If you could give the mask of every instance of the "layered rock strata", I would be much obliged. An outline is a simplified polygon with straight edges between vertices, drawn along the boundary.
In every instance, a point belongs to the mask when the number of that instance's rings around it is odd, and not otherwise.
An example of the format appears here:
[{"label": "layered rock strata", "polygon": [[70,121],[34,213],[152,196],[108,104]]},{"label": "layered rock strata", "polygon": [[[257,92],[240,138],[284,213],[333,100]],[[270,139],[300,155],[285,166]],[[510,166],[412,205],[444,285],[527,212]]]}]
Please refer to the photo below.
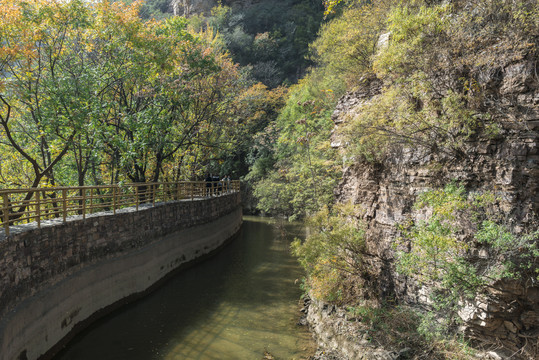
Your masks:
[{"label": "layered rock strata", "polygon": [[[502,131],[496,136],[488,136],[479,131],[463,145],[463,156],[453,158],[419,149],[399,148],[383,161],[375,163],[351,159],[346,161],[353,164],[343,169],[343,180],[335,192],[338,202],[352,202],[362,207],[365,213],[367,251],[376,256],[367,260],[370,278],[366,281],[371,297],[379,300],[392,299],[413,304],[429,304],[428,291],[417,286],[414,281],[395,273],[393,242],[399,235],[397,225],[407,219],[418,219],[422,215],[412,208],[418,195],[430,189],[439,188],[452,181],[460,183],[470,192],[493,192],[499,198],[498,211],[510,220],[513,230],[517,233],[536,227],[539,210],[539,153],[537,149],[539,138],[539,80],[535,74],[533,61],[524,60],[493,71],[483,71],[475,74],[484,90],[496,100],[496,115]],[[498,349],[499,357],[510,356],[528,358],[538,351],[539,323],[539,284],[523,284],[513,281],[500,281],[494,285],[488,296],[479,297],[472,303],[465,305],[459,314],[465,322],[465,329],[468,334]],[[346,95],[340,101],[333,116],[336,128],[332,141],[333,148],[344,150],[347,144],[338,136],[339,128],[361,111],[362,107],[383,91],[382,81],[370,78],[360,90]],[[315,324],[314,330],[320,332]]]}]

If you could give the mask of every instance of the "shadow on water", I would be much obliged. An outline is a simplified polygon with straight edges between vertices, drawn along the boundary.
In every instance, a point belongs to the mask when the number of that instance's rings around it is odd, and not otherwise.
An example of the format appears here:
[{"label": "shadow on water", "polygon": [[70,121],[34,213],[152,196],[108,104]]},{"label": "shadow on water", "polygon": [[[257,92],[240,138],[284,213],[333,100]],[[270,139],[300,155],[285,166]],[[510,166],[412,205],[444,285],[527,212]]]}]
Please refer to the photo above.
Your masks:
[{"label": "shadow on water", "polygon": [[301,293],[295,280],[301,277],[302,273],[295,259],[290,255],[289,246],[295,236],[303,236],[302,227],[295,225],[285,225],[288,236],[282,237],[277,222],[267,219],[245,217],[241,232],[237,238],[213,257],[184,271],[173,277],[153,293],[101,319],[79,335],[57,355],[56,360],[76,359],[80,360],[93,359],[261,359],[265,351],[270,351],[277,359],[301,359],[303,350],[311,345],[310,336],[305,329],[296,325],[299,316],[297,303]]}]

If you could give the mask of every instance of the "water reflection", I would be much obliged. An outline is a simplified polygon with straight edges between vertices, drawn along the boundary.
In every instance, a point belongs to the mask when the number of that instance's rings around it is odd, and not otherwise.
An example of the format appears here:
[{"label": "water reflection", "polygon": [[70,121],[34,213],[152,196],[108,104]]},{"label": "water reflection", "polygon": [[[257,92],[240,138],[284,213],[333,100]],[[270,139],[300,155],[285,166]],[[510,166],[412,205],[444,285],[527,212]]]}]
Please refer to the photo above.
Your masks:
[{"label": "water reflection", "polygon": [[55,359],[59,360],[74,359],[81,360],[98,359],[261,359],[266,350],[279,359],[306,359],[305,349],[311,346],[310,336],[305,329],[296,325],[298,318],[298,301],[300,291],[294,281],[302,276],[296,260],[289,255],[289,242],[296,236],[303,236],[302,227],[284,224],[288,236],[281,237],[281,229],[275,221],[251,217],[245,217],[241,235],[216,256],[181,273],[149,296],[101,320],[79,336]]}]

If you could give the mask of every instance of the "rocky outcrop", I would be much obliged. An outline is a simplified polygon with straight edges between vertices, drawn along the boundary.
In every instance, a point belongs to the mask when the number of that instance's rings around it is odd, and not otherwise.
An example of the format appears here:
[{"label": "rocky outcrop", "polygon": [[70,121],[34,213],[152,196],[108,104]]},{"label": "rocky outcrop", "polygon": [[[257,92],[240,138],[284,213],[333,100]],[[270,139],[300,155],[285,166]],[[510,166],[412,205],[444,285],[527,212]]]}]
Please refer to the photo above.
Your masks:
[{"label": "rocky outcrop", "polygon": [[363,330],[355,318],[351,317],[343,310],[334,305],[325,304],[316,300],[310,300],[305,311],[307,320],[319,346],[324,349],[319,351],[315,357],[316,360],[341,360],[345,359],[364,360],[391,360],[404,359],[403,355],[405,348],[398,351],[391,351],[373,342],[369,334]]},{"label": "rocky outcrop", "polygon": [[[465,143],[461,156],[451,158],[444,154],[431,153],[423,149],[400,148],[383,162],[371,163],[357,160],[343,171],[343,179],[336,192],[338,202],[352,202],[361,206],[365,211],[363,218],[367,225],[366,234],[368,252],[377,256],[367,260],[370,274],[367,283],[372,296],[382,301],[389,298],[413,304],[429,303],[426,292],[418,287],[414,281],[398,275],[394,270],[393,243],[398,234],[397,225],[406,219],[419,217],[412,208],[417,195],[427,190],[440,187],[455,180],[472,192],[493,191],[500,199],[497,210],[511,220],[513,229],[517,233],[537,226],[537,215],[539,211],[539,153],[537,147],[539,140],[539,80],[534,59],[507,64],[498,69],[478,70],[473,74],[490,98],[484,103],[502,128],[496,137],[479,132]],[[514,358],[528,358],[538,351],[539,323],[539,285],[505,281],[494,284],[490,294],[464,306],[460,314],[465,322],[467,334],[513,354]],[[379,79],[366,79],[362,88],[343,97],[339,103],[333,117],[337,129],[382,90],[382,83]],[[336,130],[331,140],[335,149],[346,148]],[[327,329],[318,329],[314,318],[313,327],[320,337]],[[330,348],[332,343],[321,342]],[[499,351],[499,356],[503,357],[505,352]],[[335,326],[340,322],[338,315]]]}]

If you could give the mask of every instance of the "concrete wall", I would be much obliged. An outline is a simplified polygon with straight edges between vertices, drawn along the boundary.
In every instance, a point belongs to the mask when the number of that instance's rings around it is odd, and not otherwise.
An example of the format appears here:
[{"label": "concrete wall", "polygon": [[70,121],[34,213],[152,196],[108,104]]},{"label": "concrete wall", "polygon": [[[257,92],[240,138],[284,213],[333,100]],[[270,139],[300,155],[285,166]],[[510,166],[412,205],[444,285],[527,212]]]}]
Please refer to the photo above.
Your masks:
[{"label": "concrete wall", "polygon": [[15,229],[11,237],[0,242],[0,360],[13,359],[34,359],[51,355],[59,342],[63,342],[95,317],[100,316],[130,299],[145,293],[172,271],[217,249],[236,234],[240,227],[242,214],[239,193],[215,198],[191,201],[182,201],[145,208],[138,211],[126,210],[116,214],[98,214],[86,219],[72,218],[65,224],[51,222],[39,229],[28,226],[24,229]]}]

